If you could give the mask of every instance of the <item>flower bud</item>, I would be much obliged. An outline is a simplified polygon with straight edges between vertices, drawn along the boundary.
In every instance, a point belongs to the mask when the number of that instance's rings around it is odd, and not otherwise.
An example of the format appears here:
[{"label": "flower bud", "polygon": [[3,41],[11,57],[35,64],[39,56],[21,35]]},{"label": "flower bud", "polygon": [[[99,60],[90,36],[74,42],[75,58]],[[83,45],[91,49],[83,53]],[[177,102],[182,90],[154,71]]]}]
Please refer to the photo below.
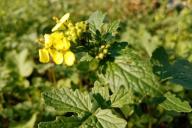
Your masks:
[{"label": "flower bud", "polygon": [[107,54],[108,50],[108,49],[105,48],[103,51],[104,54]]},{"label": "flower bud", "polygon": [[103,53],[99,53],[98,57],[99,59],[103,59],[104,58],[104,54]]}]

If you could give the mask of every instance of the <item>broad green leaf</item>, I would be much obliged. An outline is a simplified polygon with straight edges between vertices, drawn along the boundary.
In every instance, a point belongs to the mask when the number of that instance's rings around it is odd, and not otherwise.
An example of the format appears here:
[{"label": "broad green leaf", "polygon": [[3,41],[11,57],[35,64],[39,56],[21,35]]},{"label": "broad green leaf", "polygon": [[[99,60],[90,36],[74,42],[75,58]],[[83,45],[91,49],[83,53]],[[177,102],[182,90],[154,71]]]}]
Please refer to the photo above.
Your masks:
[{"label": "broad green leaf", "polygon": [[162,80],[170,80],[172,82],[180,85],[187,89],[192,89],[192,64],[186,60],[180,59],[178,59],[172,64],[169,63],[168,56],[165,50],[161,47],[157,49],[156,49],[154,53],[153,52],[152,60],[154,63],[154,72],[158,75],[159,75]]},{"label": "broad green leaf", "polygon": [[109,109],[103,109],[105,110],[101,110],[97,112],[95,116],[96,116],[98,121],[101,125],[103,127],[97,127],[100,128],[125,128],[127,124],[127,122],[123,119],[113,114],[111,110]]},{"label": "broad green leaf", "polygon": [[111,104],[112,102],[111,106],[114,107],[122,108],[125,104],[126,105],[134,103],[133,100],[133,95],[131,91],[132,90],[126,90],[124,86],[122,86],[114,93],[113,94],[111,97]]},{"label": "broad green leaf", "polygon": [[70,112],[75,112],[79,113],[84,112],[91,112],[93,108],[93,107],[90,96],[89,95],[87,92],[81,92],[78,90],[73,91],[70,89],[65,88],[61,89],[56,89],[49,92],[44,92],[43,95],[44,99],[46,104],[55,108],[56,109],[65,111]]},{"label": "broad green leaf", "polygon": [[138,55],[131,49],[124,49],[120,48],[125,44],[120,43],[116,43],[114,47],[116,47],[115,48],[111,50],[111,56],[113,61],[107,61],[105,66],[101,67],[102,68],[100,74],[98,75],[101,80],[108,84],[109,84],[111,90],[114,92],[119,89],[119,87],[123,85],[126,89],[136,92],[142,95],[152,95],[150,96],[156,95],[161,93],[161,89],[159,84],[152,71],[152,67],[148,58],[143,58]]},{"label": "broad green leaf", "polygon": [[[56,121],[48,122],[43,122],[39,124],[39,128],[51,128],[55,127],[60,128],[66,127],[64,128],[93,128],[91,127],[100,128],[110,128],[108,127],[115,128],[124,128],[127,124],[127,122],[123,119],[112,113],[113,112],[109,109],[100,109],[96,102],[90,100],[94,100],[94,96],[92,97],[86,93],[83,93],[78,90],[74,91],[71,90],[66,88],[67,89],[56,89],[52,91],[43,93],[44,98],[46,104],[51,106],[57,109],[66,111],[67,112],[75,112],[77,113],[77,117],[71,116],[73,117],[60,117],[55,120]],[[92,93],[96,92],[94,93],[100,94],[100,91],[103,97],[109,97],[109,95],[108,88],[102,88],[102,91],[97,90],[100,89],[97,87],[95,88],[94,88]],[[94,105],[94,109],[92,109],[93,107]]]},{"label": "broad green leaf", "polygon": [[176,60],[174,64],[170,66],[172,67],[168,68],[168,71],[167,69],[169,77],[171,77],[170,81],[174,83],[182,85],[184,88],[188,89],[192,89],[192,63],[190,63],[186,60],[182,60],[180,59]]},{"label": "broad green leaf", "polygon": [[82,118],[71,116],[73,117],[58,117],[55,121],[47,122],[41,122],[38,126],[38,128],[125,128],[125,127],[127,124],[127,122],[123,119],[113,114],[111,110],[107,109],[101,110],[103,109],[98,109],[95,113],[89,116],[86,116]]},{"label": "broad green leaf", "polygon": [[97,11],[95,12],[89,17],[88,21],[90,29],[90,30],[94,32],[94,31],[99,30],[100,31],[103,24],[104,18],[105,18],[105,14],[101,13],[103,12]]},{"label": "broad green leaf", "polygon": [[39,123],[38,128],[79,128],[80,124],[81,126],[82,121],[83,120],[77,117],[57,117],[55,121],[45,122],[43,122]]},{"label": "broad green leaf", "polygon": [[166,99],[165,101],[160,104],[160,106],[161,106],[167,110],[170,110],[178,112],[191,112],[192,110],[192,109],[188,102],[186,101],[180,101],[182,100],[178,98],[173,94],[172,94],[169,92],[164,95]]}]

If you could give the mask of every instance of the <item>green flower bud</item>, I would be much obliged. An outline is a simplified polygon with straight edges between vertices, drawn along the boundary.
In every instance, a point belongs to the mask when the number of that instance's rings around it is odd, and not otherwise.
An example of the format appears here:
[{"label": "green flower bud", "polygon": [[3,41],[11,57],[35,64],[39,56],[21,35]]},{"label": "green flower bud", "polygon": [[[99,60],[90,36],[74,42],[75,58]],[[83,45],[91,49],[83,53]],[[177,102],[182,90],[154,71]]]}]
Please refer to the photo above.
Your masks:
[{"label": "green flower bud", "polygon": [[107,54],[108,53],[108,49],[105,48],[103,51],[104,54]]},{"label": "green flower bud", "polygon": [[105,45],[101,45],[101,47],[99,48],[104,49],[105,47]]},{"label": "green flower bud", "polygon": [[98,57],[100,58],[98,59],[103,59],[104,58],[104,54],[103,53],[99,53]]}]

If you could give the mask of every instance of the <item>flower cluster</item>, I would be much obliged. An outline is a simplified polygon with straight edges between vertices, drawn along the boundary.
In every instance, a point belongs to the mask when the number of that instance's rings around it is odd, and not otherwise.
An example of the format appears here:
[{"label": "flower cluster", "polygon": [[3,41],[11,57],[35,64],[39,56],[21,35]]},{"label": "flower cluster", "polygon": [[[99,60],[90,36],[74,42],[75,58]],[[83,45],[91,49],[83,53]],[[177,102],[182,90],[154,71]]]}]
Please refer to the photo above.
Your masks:
[{"label": "flower cluster", "polygon": [[107,45],[103,45],[99,48],[99,52],[97,56],[96,55],[96,59],[101,59],[102,60],[105,56],[106,58],[107,52],[108,54],[108,49],[110,46],[108,43]]},{"label": "flower cluster", "polygon": [[56,18],[55,19],[57,23],[53,28],[51,34],[46,34],[44,35],[43,44],[43,48],[39,49],[39,58],[40,62],[44,63],[48,63],[51,59],[55,64],[61,64],[63,63],[67,65],[67,66],[71,66],[74,64],[75,60],[75,56],[74,54],[70,49],[72,43],[76,43],[81,34],[86,31],[87,26],[85,22],[82,21],[75,24],[72,23],[69,19],[70,14],[68,13],[64,15],[60,20]]}]

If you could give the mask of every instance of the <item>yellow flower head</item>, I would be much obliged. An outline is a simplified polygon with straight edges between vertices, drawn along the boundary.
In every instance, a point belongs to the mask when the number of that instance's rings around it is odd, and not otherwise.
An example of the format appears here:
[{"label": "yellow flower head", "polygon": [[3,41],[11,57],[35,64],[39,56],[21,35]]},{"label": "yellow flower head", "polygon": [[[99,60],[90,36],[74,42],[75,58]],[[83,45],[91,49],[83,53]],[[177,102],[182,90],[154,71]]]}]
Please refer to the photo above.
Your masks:
[{"label": "yellow flower head", "polygon": [[[79,22],[76,27],[71,21],[68,21],[70,14],[68,13],[64,15],[60,20],[56,18],[57,24],[53,27],[52,31],[53,33],[44,35],[44,48],[40,49],[39,52],[39,58],[40,62],[44,63],[48,63],[51,59],[55,64],[61,64],[63,63],[67,65],[68,66],[72,66],[75,62],[75,54],[69,50],[71,46],[70,42],[75,42],[78,37],[77,30],[81,30],[79,32],[79,36],[82,32],[85,25],[84,22]],[[66,27],[66,29],[62,29],[65,27]],[[57,31],[59,30],[64,30],[62,31]]]},{"label": "yellow flower head", "polygon": [[70,15],[69,13],[68,13],[64,15],[52,29],[52,32],[59,30],[65,22],[69,19]]},{"label": "yellow flower head", "polygon": [[64,64],[66,64],[68,66],[72,66],[74,64],[75,60],[75,56],[73,52],[69,51],[68,51],[64,53]]},{"label": "yellow flower head", "polygon": [[60,50],[67,51],[70,47],[70,42],[67,38],[67,36],[66,38],[62,32],[55,32],[51,34],[45,34],[44,37],[44,44],[45,48],[50,48],[52,47],[56,49],[56,50]]}]

